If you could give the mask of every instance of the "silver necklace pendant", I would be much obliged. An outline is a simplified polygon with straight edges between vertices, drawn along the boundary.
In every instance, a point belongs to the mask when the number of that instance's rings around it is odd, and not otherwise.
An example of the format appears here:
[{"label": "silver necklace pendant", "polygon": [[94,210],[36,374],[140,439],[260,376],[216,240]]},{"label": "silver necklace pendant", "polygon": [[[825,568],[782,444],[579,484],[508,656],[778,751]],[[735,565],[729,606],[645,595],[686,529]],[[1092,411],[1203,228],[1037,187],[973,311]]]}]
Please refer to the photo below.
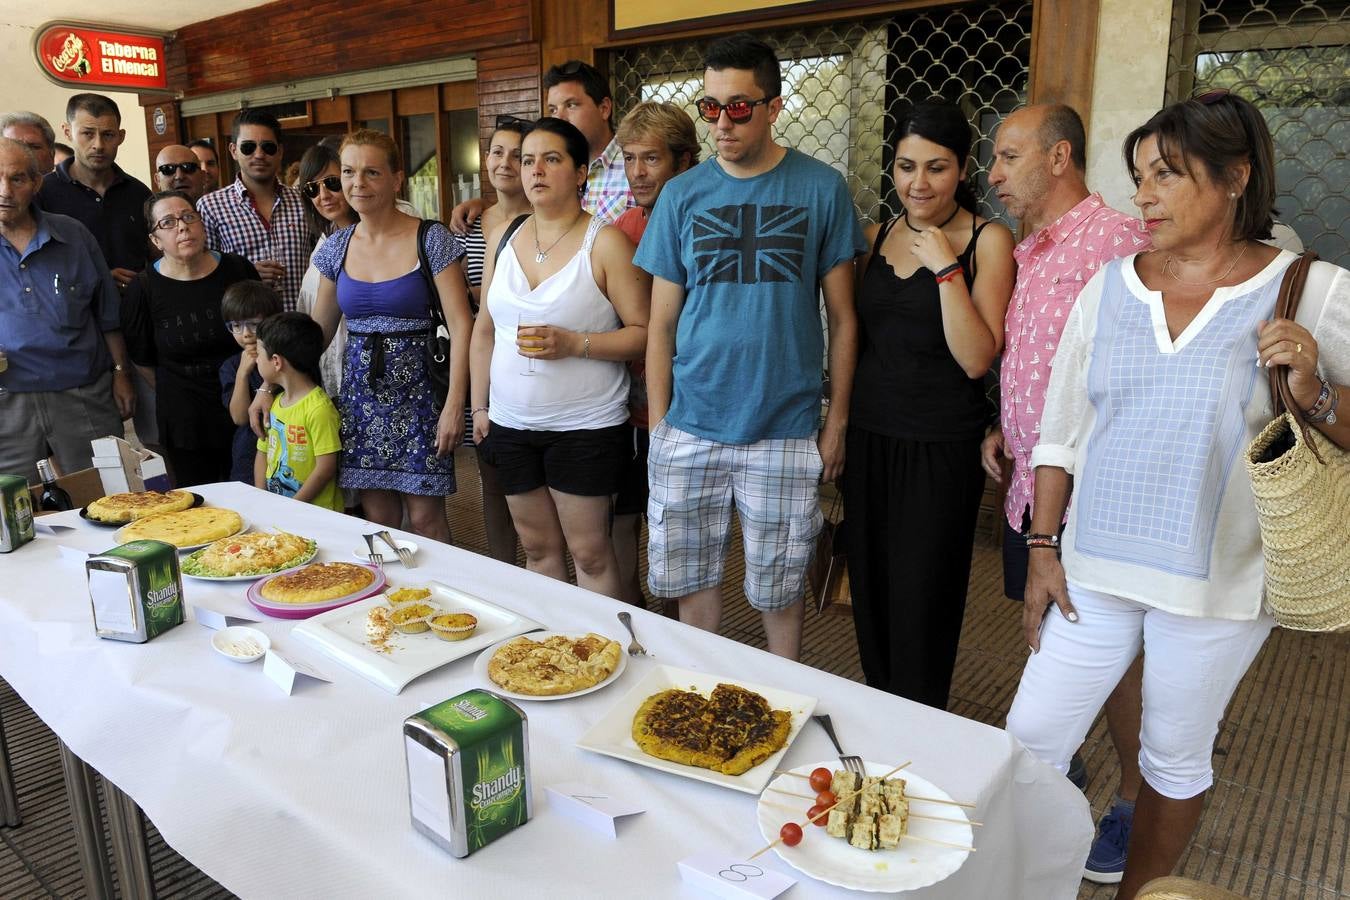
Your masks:
[{"label": "silver necklace pendant", "polygon": [[535,257],[535,263],[541,264],[545,262],[548,256],[547,252],[541,251],[537,251]]}]

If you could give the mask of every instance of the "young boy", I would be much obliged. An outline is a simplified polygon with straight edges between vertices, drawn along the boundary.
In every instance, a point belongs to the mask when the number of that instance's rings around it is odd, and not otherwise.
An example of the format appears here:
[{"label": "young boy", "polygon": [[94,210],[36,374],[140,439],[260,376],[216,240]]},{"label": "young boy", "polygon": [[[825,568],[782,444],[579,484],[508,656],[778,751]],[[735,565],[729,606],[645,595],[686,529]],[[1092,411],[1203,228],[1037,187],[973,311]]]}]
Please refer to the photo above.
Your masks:
[{"label": "young boy", "polygon": [[340,512],[343,511],[342,495],[337,483],[338,453],[341,448],[339,414],[324,390],[318,386],[321,379],[319,364],[323,344],[321,327],[304,313],[284,312],[265,319],[258,327],[256,345],[258,372],[264,379],[281,387],[283,393],[272,400],[267,438],[258,441],[254,472],[254,486]]},{"label": "young boy", "polygon": [[219,372],[223,402],[237,427],[232,443],[232,460],[231,479],[253,486],[257,439],[248,424],[248,408],[253,396],[263,383],[257,371],[256,331],[261,321],[282,311],[281,300],[274,290],[259,281],[248,280],[235,283],[225,290],[221,303],[222,318],[242,351],[224,361]]}]

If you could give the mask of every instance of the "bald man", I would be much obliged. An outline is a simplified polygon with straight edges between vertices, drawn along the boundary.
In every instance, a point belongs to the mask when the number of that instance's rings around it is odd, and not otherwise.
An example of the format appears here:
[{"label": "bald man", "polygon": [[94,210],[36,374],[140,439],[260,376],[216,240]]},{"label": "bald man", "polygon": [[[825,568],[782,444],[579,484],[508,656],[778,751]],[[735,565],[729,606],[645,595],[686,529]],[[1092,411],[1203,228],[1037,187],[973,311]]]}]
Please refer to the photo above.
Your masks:
[{"label": "bald man", "polygon": [[186,193],[194,205],[207,190],[207,176],[197,155],[186,146],[175,144],[164,147],[156,157],[155,183],[158,191],[178,190]]}]

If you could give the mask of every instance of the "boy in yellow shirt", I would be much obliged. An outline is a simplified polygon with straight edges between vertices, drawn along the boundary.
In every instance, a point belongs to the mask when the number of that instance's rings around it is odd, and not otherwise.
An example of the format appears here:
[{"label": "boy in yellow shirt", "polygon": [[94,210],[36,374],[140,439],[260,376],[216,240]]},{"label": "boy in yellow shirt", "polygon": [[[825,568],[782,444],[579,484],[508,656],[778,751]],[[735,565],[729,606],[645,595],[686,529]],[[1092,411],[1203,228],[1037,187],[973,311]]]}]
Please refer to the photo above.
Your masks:
[{"label": "boy in yellow shirt", "polygon": [[337,482],[340,418],[335,406],[320,385],[319,359],[323,350],[321,327],[304,313],[288,312],[267,317],[257,328],[257,368],[264,380],[280,387],[282,393],[272,400],[267,438],[258,440],[254,469],[255,487],[337,511],[343,511],[342,495]]}]

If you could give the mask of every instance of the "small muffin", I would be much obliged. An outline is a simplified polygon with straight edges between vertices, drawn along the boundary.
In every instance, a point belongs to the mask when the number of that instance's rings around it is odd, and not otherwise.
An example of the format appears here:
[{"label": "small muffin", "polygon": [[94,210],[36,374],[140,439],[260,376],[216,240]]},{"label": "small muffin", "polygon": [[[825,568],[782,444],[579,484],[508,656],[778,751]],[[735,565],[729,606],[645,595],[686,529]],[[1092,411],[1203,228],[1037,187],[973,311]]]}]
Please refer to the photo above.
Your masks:
[{"label": "small muffin", "polygon": [[450,613],[431,617],[428,621],[429,626],[434,633],[443,640],[452,641],[458,641],[466,639],[475,632],[478,624],[476,617],[466,613]]},{"label": "small muffin", "polygon": [[432,604],[423,602],[404,603],[394,608],[391,618],[395,629],[404,634],[412,634],[423,633],[428,630],[428,618],[441,611]]},{"label": "small muffin", "polygon": [[396,590],[388,592],[387,596],[390,603],[396,606],[402,604],[420,600],[427,600],[431,595],[431,591],[426,588],[401,588]]}]

